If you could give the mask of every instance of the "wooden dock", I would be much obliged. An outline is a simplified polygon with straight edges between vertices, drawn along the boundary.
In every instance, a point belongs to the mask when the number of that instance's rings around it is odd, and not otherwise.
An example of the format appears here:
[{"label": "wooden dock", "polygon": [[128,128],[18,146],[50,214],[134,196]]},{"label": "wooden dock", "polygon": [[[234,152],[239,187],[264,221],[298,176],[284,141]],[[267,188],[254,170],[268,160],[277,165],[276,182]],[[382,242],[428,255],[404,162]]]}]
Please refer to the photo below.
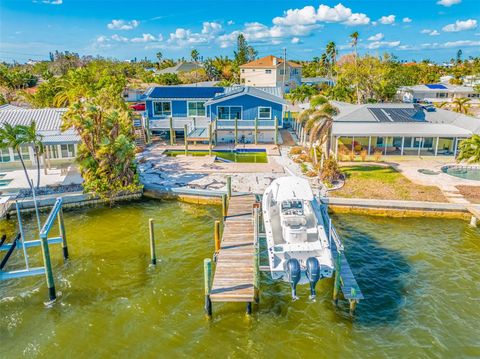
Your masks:
[{"label": "wooden dock", "polygon": [[254,195],[250,194],[248,195],[234,196],[229,199],[227,214],[224,220],[224,226],[220,248],[218,253],[212,286],[210,292],[210,300],[213,302],[243,302],[252,303],[255,299],[255,239],[253,213],[253,209],[256,199]]}]

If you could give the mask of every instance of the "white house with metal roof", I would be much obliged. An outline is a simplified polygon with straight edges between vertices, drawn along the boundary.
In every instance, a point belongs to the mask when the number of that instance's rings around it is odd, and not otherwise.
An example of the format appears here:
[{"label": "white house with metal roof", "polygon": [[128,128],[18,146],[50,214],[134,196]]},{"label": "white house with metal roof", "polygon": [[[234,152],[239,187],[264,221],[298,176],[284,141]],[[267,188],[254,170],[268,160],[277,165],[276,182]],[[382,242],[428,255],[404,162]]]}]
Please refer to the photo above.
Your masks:
[{"label": "white house with metal roof", "polygon": [[480,134],[480,119],[450,111],[423,106],[416,104],[406,104],[390,103],[355,105],[338,102],[334,102],[341,112],[335,117],[332,129],[332,138],[333,150],[337,156],[342,153],[347,154],[353,151],[357,154],[365,150],[369,155],[378,152],[384,155],[396,155],[435,156],[439,155],[456,156],[459,143],[462,139],[468,138],[475,134]]},{"label": "white house with metal roof", "polygon": [[480,94],[475,92],[472,86],[460,86],[441,83],[439,84],[430,84],[400,87],[397,93],[397,97],[402,101],[407,103],[424,102],[440,103],[445,102],[451,102],[456,98],[469,98],[472,104],[480,104]]},{"label": "white house with metal roof", "polygon": [[[73,129],[61,131],[62,116],[66,111],[66,109],[60,108],[26,109],[15,106],[10,105],[0,107],[0,127],[7,123],[13,126],[20,125],[28,126],[35,120],[37,131],[42,137],[42,141],[45,146],[45,152],[43,161],[48,165],[52,163],[72,162],[76,158],[77,146],[80,139]],[[19,163],[19,158],[17,153],[11,148],[6,149],[0,149],[0,167],[16,167]],[[34,154],[33,150],[30,146],[26,146],[21,149],[22,157],[26,160],[34,163]]]}]

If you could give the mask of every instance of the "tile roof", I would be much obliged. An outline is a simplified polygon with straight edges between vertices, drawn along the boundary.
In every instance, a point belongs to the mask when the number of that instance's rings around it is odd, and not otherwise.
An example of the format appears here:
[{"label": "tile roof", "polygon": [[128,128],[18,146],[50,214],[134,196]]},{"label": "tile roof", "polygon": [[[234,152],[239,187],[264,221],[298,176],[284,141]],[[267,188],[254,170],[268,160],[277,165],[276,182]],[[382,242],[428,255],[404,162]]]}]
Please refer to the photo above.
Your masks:
[{"label": "tile roof", "polygon": [[[275,68],[283,64],[283,60],[284,59],[270,55],[247,63],[240,66],[238,67],[243,68]],[[287,60],[287,64],[291,67],[301,68],[303,66]],[[276,64],[274,64],[274,60],[276,60]]]}]

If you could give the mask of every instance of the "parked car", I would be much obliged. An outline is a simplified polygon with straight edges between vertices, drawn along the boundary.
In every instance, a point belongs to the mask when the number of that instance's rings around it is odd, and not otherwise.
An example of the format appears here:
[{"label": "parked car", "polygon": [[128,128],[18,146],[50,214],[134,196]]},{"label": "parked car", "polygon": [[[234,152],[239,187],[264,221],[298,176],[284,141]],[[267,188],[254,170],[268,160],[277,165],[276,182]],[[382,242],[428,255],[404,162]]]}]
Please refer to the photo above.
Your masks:
[{"label": "parked car", "polygon": [[135,103],[137,104],[129,105],[130,109],[132,109],[136,111],[145,111],[146,108],[145,103]]}]

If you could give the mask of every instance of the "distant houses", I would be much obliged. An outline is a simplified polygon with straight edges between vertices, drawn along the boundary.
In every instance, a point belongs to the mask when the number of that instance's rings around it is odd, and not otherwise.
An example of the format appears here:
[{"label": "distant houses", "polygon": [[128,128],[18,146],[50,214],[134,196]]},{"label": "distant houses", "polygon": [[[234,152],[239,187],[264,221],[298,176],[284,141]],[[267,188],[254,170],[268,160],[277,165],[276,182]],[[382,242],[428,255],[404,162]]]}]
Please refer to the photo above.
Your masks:
[{"label": "distant houses", "polygon": [[397,93],[397,96],[400,101],[408,103],[417,102],[433,102],[431,103],[451,102],[456,98],[467,98],[471,99],[470,103],[475,104],[480,104],[480,94],[474,91],[473,87],[465,86],[453,85],[442,83],[437,84],[431,84],[408,86],[404,86],[399,89]]},{"label": "distant houses", "polygon": [[270,55],[239,66],[240,68],[240,83],[245,86],[262,87],[281,87],[286,93],[291,88],[293,88],[301,84],[302,74],[302,65],[289,61],[285,61],[281,58]]}]

